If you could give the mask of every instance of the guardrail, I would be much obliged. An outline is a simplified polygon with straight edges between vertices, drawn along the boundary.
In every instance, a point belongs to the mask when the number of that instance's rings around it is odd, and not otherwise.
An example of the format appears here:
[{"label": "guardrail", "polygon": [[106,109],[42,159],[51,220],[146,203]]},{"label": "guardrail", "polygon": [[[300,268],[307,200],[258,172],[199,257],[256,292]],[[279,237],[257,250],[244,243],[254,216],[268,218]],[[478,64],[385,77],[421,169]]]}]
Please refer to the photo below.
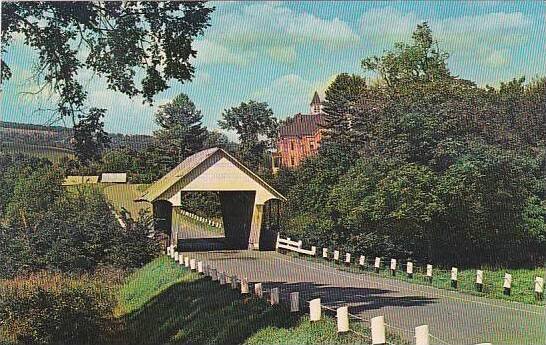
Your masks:
[{"label": "guardrail", "polygon": [[316,254],[316,250],[317,250],[315,246],[312,246],[310,250],[306,250],[302,248],[302,244],[303,244],[301,240],[297,241],[292,241],[290,238],[282,239],[278,233],[277,235],[276,248],[277,252],[280,249],[284,249],[303,254],[308,255],[315,256]]},{"label": "guardrail", "polygon": [[[399,273],[406,274],[408,279],[414,279],[414,271],[419,271],[425,278],[428,283],[432,284],[434,279],[433,268],[432,264],[426,264],[426,268],[415,265],[415,262],[409,261],[405,263],[400,263],[394,258],[388,260],[380,257],[370,258],[361,254],[359,257],[354,259],[354,263],[361,269],[367,268],[372,269],[375,273],[379,273],[384,267],[388,267],[390,274],[394,277]],[[484,293],[484,270],[476,270],[475,283],[475,290],[462,290],[459,284],[459,271],[457,267],[451,267],[451,270],[436,270],[449,274],[451,288],[461,291]],[[294,241],[289,238],[283,240],[278,233],[277,238],[277,249],[284,249],[311,256],[316,257],[316,247],[312,245],[311,250],[301,249],[302,245],[302,240]],[[351,253],[347,252],[342,260],[339,250],[335,250],[330,258],[329,248],[322,248],[322,258],[326,260],[330,259],[337,264],[342,262],[347,266],[353,265]],[[545,281],[543,277],[536,277],[532,283],[536,301],[542,301],[544,298]],[[507,271],[498,286],[502,286],[504,295],[509,296],[512,294],[513,277]]]},{"label": "guardrail", "polygon": [[[412,331],[389,325],[385,321],[385,317],[381,315],[376,316],[368,320],[349,313],[349,306],[331,307],[322,305],[320,297],[304,302],[308,306],[310,322],[316,322],[323,319],[322,309],[335,313],[337,328],[337,333],[341,336],[347,332],[351,332],[368,340],[371,345],[397,345],[387,341],[386,329],[413,335],[415,345],[430,345],[432,340],[443,345],[452,345],[447,342],[431,334],[428,325],[422,325],[417,327]],[[289,292],[286,299],[281,299],[282,291],[276,286],[268,290],[264,289],[263,284],[259,282],[250,283],[247,278],[241,278],[219,270],[206,262],[189,256],[185,256],[175,250],[175,245],[170,245],[167,249],[167,255],[173,258],[176,262],[214,282],[223,287],[228,287],[234,290],[239,290],[242,295],[251,296],[251,290],[256,298],[267,298],[270,305],[278,305],[283,301],[287,301],[287,306],[291,313],[301,313],[300,292]],[[365,335],[350,327],[349,319],[369,324],[371,331],[371,336]],[[292,251],[301,250],[301,241],[293,241],[289,238],[285,239],[278,238],[277,244],[280,248],[289,246]],[[493,345],[490,343],[482,343],[477,345]],[[253,289],[249,287],[253,284]]]}]

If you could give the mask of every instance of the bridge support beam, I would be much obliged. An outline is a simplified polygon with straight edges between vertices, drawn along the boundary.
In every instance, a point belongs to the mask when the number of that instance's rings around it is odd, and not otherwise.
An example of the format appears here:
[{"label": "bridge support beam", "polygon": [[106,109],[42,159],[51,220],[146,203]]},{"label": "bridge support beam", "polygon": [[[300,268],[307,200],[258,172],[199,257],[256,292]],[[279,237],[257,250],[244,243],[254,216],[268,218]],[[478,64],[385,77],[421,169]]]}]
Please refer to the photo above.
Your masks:
[{"label": "bridge support beam", "polygon": [[263,204],[254,204],[253,211],[251,226],[250,235],[248,245],[248,249],[253,249],[260,250],[260,238],[262,223],[263,216],[264,206]]}]

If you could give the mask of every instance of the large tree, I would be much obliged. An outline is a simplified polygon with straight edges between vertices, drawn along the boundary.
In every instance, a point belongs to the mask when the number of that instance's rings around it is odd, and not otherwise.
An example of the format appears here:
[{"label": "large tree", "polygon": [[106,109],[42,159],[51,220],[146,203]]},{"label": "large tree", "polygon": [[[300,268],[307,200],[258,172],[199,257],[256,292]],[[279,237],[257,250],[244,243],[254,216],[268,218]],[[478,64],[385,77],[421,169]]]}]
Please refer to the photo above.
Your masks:
[{"label": "large tree", "polygon": [[161,106],[155,116],[156,123],[161,128],[153,133],[156,139],[155,148],[156,153],[161,166],[166,170],[170,170],[186,158],[196,152],[202,149],[206,136],[206,128],[203,127],[201,122],[202,118],[201,112],[189,98],[186,94],[181,94],[176,97],[171,102]]},{"label": "large tree", "polygon": [[277,119],[273,116],[273,112],[267,103],[250,100],[247,102],[242,102],[239,106],[224,110],[222,114],[222,118],[219,122],[220,127],[224,129],[237,131],[240,143],[239,148],[239,156],[248,164],[254,168],[262,166],[268,149],[272,148],[278,132],[278,124]]},{"label": "large tree", "polygon": [[366,91],[367,87],[365,79],[359,76],[343,73],[338,75],[330,85],[326,91],[326,98],[324,104],[324,128],[325,130],[323,142],[320,147],[324,148],[329,145],[338,146],[344,150],[352,151],[355,147],[356,142],[361,140],[364,134],[361,130],[363,119],[367,116],[361,112],[362,107],[358,106]]},{"label": "large tree", "polygon": [[[133,97],[142,97],[145,102],[152,103],[154,95],[169,88],[168,81],[174,79],[180,82],[191,81],[195,70],[190,61],[197,53],[192,47],[192,42],[209,25],[210,13],[214,10],[201,2],[164,1],[118,1],[96,2],[92,1],[70,2],[29,2],[7,2],[2,5],[1,20],[1,52],[5,53],[16,37],[21,37],[24,44],[34,49],[39,54],[33,69],[35,78],[41,86],[40,91],[48,89],[55,95],[57,104],[54,110],[59,118],[70,118],[73,125],[86,119],[94,113],[105,110],[89,108],[86,91],[78,75],[87,70],[105,79],[108,89]],[[10,66],[2,58],[0,79],[3,83],[13,75]],[[100,128],[92,128],[90,134]]]}]

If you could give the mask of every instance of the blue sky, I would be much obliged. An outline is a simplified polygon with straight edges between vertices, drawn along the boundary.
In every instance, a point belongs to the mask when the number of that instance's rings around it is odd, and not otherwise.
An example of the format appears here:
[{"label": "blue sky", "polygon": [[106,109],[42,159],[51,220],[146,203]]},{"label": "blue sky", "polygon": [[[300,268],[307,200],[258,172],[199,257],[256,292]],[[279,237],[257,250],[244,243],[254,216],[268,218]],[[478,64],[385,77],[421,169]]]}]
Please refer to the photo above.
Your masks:
[{"label": "blue sky", "polygon": [[[335,75],[342,72],[364,74],[359,64],[363,57],[379,55],[398,41],[408,41],[417,23],[428,20],[441,47],[450,53],[449,65],[453,73],[481,84],[497,85],[501,81],[524,75],[529,78],[546,75],[546,4],[542,1],[518,3],[499,1],[447,2],[327,2],[323,1],[285,2],[210,2],[216,9],[212,16],[211,27],[193,43],[198,55],[194,62],[196,73],[194,81],[186,84],[171,82],[171,88],[156,96],[154,106],[144,105],[141,99],[132,99],[106,89],[103,80],[90,78],[91,74],[84,71],[81,76],[88,90],[90,105],[107,108],[106,129],[111,132],[150,134],[154,130],[153,115],[158,105],[167,102],[180,92],[187,93],[204,114],[204,125],[212,129],[216,128],[223,109],[234,106],[249,99],[268,102],[277,117],[281,119],[298,112],[306,112],[313,92],[317,89],[321,95]],[[49,120],[47,113],[35,111],[39,108],[50,108],[54,105],[48,95],[29,96],[22,93],[37,88],[30,80],[35,52],[17,42],[10,47],[5,57],[14,72],[14,77],[4,84],[2,98],[2,120],[43,124]]]}]

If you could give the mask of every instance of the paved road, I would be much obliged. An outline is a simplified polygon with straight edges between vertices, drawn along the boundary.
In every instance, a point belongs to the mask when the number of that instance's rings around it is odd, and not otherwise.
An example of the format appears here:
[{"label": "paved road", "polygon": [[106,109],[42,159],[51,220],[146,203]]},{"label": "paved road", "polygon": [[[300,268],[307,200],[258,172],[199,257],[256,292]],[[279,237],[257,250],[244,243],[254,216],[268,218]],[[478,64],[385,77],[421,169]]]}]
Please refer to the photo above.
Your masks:
[{"label": "paved road", "polygon": [[[413,330],[418,325],[429,324],[431,334],[441,339],[433,339],[432,344],[468,345],[489,342],[498,345],[521,345],[525,344],[540,345],[546,344],[546,316],[544,307],[486,299],[380,277],[370,273],[358,273],[348,272],[325,262],[313,262],[272,252],[216,250],[210,251],[191,252],[191,256],[205,261],[222,271],[240,277],[247,277],[250,282],[262,282],[266,288],[279,287],[284,296],[293,291],[299,291],[301,299],[306,301],[319,296],[324,304],[332,307],[349,305],[349,312],[366,319],[383,314],[388,325],[408,331],[391,329],[412,342]],[[207,233],[200,233],[198,229],[193,228],[188,233],[188,237],[207,237]],[[181,225],[180,230],[181,238],[184,238],[185,226]]]}]

